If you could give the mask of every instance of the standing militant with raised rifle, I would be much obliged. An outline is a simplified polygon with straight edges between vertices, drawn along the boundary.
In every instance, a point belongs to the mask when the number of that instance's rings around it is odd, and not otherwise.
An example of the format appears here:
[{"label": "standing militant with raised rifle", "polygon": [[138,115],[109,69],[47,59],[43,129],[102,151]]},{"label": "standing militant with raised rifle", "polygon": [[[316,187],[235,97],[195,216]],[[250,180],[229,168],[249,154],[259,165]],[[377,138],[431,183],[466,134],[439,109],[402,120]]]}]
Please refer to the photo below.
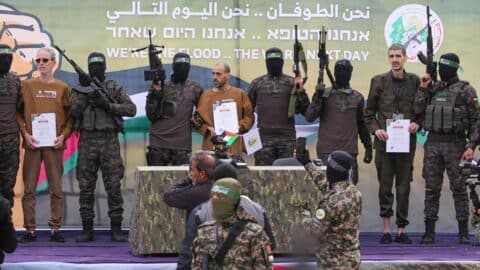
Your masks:
[{"label": "standing militant with raised rifle", "polygon": [[239,207],[242,187],[238,181],[232,178],[223,178],[215,182],[211,192],[211,203],[215,220],[206,222],[199,226],[197,235],[193,241],[192,246],[192,269],[272,269],[272,260],[269,240],[262,227],[256,223],[255,219],[247,214],[243,208]]},{"label": "standing militant with raised rifle", "polygon": [[446,169],[450,182],[450,188],[453,196],[459,231],[459,244],[470,244],[468,232],[469,203],[465,180],[461,175],[458,166],[459,159],[472,161],[474,151],[479,142],[480,115],[476,91],[468,82],[459,80],[456,70],[461,69],[459,57],[454,53],[446,53],[441,56],[439,62],[439,73],[441,81],[437,83],[437,63],[433,61],[433,41],[430,23],[430,10],[427,5],[426,15],[427,19],[427,56],[425,57],[421,51],[418,55],[419,59],[426,65],[426,73],[422,78],[419,89],[415,97],[414,109],[415,113],[420,114],[424,117],[423,128],[428,131],[428,139],[425,145],[423,176],[425,180],[425,233],[422,237],[421,244],[435,244],[435,223],[438,219],[439,203],[444,173]]},{"label": "standing militant with raised rifle", "polygon": [[416,95],[414,108],[416,113],[424,114],[425,119],[422,127],[429,132],[425,148],[423,174],[426,183],[425,188],[425,233],[422,238],[422,244],[435,244],[435,223],[438,219],[439,203],[444,173],[446,169],[450,182],[450,186],[455,204],[456,218],[458,222],[460,244],[469,244],[468,226],[469,210],[469,202],[464,178],[461,177],[458,165],[460,159],[468,161],[472,160],[474,151],[479,141],[480,114],[478,108],[476,91],[468,82],[459,80],[457,71],[460,67],[459,57],[453,53],[447,53],[440,56],[439,65],[440,82],[432,83],[432,74],[426,73],[422,78],[419,90]]},{"label": "standing militant with raised rifle", "polygon": [[14,74],[10,72],[12,61],[12,50],[8,45],[0,44],[0,132],[0,195],[9,201],[11,207],[13,207],[14,197],[14,187],[19,166],[19,129],[16,116],[19,97],[20,93],[21,85],[20,79]]},{"label": "standing militant with raised rifle", "polygon": [[79,184],[80,193],[79,202],[83,231],[76,237],[76,242],[88,242],[94,240],[93,228],[94,220],[94,198],[98,168],[102,170],[102,177],[108,198],[109,215],[111,222],[111,241],[120,242],[125,241],[121,228],[123,209],[123,199],[121,193],[121,181],[124,176],[124,169],[117,132],[124,132],[121,117],[126,116],[133,117],[136,113],[136,106],[131,100],[124,88],[113,80],[105,79],[106,63],[105,55],[98,52],[92,52],[88,57],[88,75],[81,68],[69,59],[60,51],[64,57],[75,69],[79,75],[79,84],[73,88],[71,99],[71,116],[76,120],[75,127],[80,133],[76,173]]},{"label": "standing militant with raised rifle", "polygon": [[[350,83],[353,67],[349,60],[344,59],[336,61],[334,72],[335,82],[328,67],[328,55],[325,48],[326,38],[326,32],[323,27],[320,37],[319,47],[320,71],[315,93],[305,115],[306,120],[312,122],[320,116],[317,146],[317,155],[325,164],[330,153],[336,150],[342,150],[348,152],[353,157],[352,183],[358,184],[358,167],[357,163],[358,147],[358,136],[365,147],[364,163],[370,163],[372,159],[372,144],[369,132],[363,117],[364,105],[364,97],[360,92],[351,88]],[[326,68],[332,87],[325,89],[323,75]]]},{"label": "standing militant with raised rifle", "polygon": [[152,123],[150,131],[150,143],[147,154],[147,162],[149,166],[171,165],[181,165],[188,164],[192,146],[192,133],[190,121],[193,112],[204,89],[197,83],[188,79],[190,67],[190,55],[183,53],[178,53],[174,56],[172,66],[173,72],[169,81],[164,84],[163,89],[158,83],[154,81],[147,95],[146,110],[147,117]]},{"label": "standing militant with raised rifle", "polygon": [[[271,48],[266,51],[265,56],[266,60],[267,74],[253,80],[248,89],[248,95],[252,103],[253,109],[257,108],[257,112],[258,116],[257,121],[263,148],[255,153],[255,165],[272,165],[275,159],[292,157],[294,152],[296,135],[294,114],[299,113],[304,114],[310,103],[308,96],[305,91],[299,69],[299,62],[302,58],[302,64],[306,65],[305,58],[300,56],[303,52],[302,46],[296,37],[294,49],[294,63],[295,79],[287,75],[283,74],[282,70],[284,62],[282,51],[277,48]],[[293,102],[294,106],[289,105]]]},{"label": "standing militant with raised rifle", "polygon": [[148,93],[145,108],[148,119],[153,123],[150,130],[150,144],[147,151],[147,164],[150,166],[161,166],[170,164],[175,165],[183,165],[189,163],[188,155],[191,153],[192,144],[190,119],[194,108],[197,104],[200,96],[204,89],[199,84],[188,79],[190,68],[190,56],[185,53],[177,53],[173,58],[172,68],[173,72],[169,81],[165,83],[165,71],[161,60],[158,56],[164,47],[152,44],[151,31],[149,31],[149,38],[150,42],[148,46],[132,51],[136,52],[148,49],[150,70],[146,70],[144,74],[145,81],[153,81]]},{"label": "standing militant with raised rifle", "polygon": [[297,160],[305,166],[305,168],[313,180],[320,194],[320,200],[314,214],[307,208],[305,203],[300,203],[304,208],[300,210],[302,224],[305,228],[305,230],[315,236],[318,244],[314,248],[317,261],[317,269],[359,269],[361,260],[360,253],[360,243],[359,239],[360,219],[362,207],[362,195],[355,185],[351,184],[348,179],[350,174],[353,162],[352,158],[347,152],[341,151],[333,151],[328,158],[327,162],[326,177],[324,172],[311,161],[307,149],[302,154],[296,156]]}]

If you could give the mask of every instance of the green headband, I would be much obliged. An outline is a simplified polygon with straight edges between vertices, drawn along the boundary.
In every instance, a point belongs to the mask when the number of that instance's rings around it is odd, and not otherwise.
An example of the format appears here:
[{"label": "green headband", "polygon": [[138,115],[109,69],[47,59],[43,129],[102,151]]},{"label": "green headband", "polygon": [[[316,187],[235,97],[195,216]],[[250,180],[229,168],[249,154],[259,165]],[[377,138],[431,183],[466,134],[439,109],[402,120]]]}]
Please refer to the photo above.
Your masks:
[{"label": "green headband", "polygon": [[267,52],[266,59],[279,58],[281,59],[282,57],[282,53],[280,52],[269,52],[268,54]]},{"label": "green headband", "polygon": [[450,67],[458,69],[459,71],[463,72],[463,68],[457,63],[448,59],[444,58],[440,58],[439,61],[440,64],[446,65]]},{"label": "green headband", "polygon": [[239,200],[240,196],[238,193],[227,187],[222,186],[218,185],[214,185],[211,190],[212,193],[215,193],[222,194],[228,197],[234,201],[235,202]]},{"label": "green headband", "polygon": [[98,56],[94,56],[96,57],[92,57],[88,59],[88,63],[90,64],[96,62],[106,63],[105,62],[105,58]]},{"label": "green headband", "polygon": [[12,54],[12,49],[10,48],[0,48],[0,54]]},{"label": "green headband", "polygon": [[174,61],[174,63],[190,63],[190,59],[187,57],[178,57],[180,58],[176,58]]}]

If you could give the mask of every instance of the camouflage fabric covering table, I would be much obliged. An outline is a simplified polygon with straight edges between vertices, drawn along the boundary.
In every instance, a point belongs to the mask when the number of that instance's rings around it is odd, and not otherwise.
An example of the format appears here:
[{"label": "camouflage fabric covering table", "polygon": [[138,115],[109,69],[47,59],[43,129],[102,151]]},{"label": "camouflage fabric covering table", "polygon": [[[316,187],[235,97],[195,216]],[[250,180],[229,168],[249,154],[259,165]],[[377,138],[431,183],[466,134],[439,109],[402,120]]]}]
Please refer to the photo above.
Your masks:
[{"label": "camouflage fabric covering table", "polygon": [[[137,256],[142,255],[169,253],[174,253],[178,251],[184,235],[185,217],[185,212],[165,205],[162,200],[162,196],[164,189],[176,182],[179,178],[187,174],[189,169],[186,165],[177,167],[138,167],[135,174],[137,185],[136,196],[132,211],[129,241],[133,255]],[[297,246],[306,246],[304,241],[309,240],[298,235],[299,214],[293,205],[299,199],[309,202],[310,208],[314,209],[319,200],[317,190],[312,181],[305,179],[309,177],[303,167],[299,166],[285,167],[249,167],[254,189],[253,199],[266,208],[278,243],[275,252],[280,253],[293,252]]]}]

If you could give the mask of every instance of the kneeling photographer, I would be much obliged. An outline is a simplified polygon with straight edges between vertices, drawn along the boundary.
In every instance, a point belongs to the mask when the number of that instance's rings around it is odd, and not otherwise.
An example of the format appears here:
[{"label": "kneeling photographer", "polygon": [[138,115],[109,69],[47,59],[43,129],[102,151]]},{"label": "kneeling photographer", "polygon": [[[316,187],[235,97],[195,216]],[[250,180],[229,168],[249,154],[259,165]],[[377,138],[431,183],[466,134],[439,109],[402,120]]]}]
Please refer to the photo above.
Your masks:
[{"label": "kneeling photographer", "polygon": [[479,245],[480,237],[480,203],[478,195],[476,192],[475,187],[480,184],[479,175],[479,169],[478,162],[474,160],[470,161],[472,162],[461,161],[459,165],[460,169],[460,173],[463,179],[465,179],[465,184],[469,187],[470,191],[469,192],[469,196],[472,202],[472,217],[471,222],[474,229],[474,235],[477,240],[475,245]]}]

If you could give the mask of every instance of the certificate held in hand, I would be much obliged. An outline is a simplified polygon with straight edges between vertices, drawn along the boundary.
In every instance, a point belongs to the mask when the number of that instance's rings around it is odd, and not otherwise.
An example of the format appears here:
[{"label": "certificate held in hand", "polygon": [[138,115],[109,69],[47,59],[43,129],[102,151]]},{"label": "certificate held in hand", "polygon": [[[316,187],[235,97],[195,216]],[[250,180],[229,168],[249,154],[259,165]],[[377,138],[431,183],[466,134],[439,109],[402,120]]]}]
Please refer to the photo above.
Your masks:
[{"label": "certificate held in hand", "polygon": [[409,119],[399,119],[397,120],[387,119],[387,124],[386,122],[388,138],[386,144],[386,152],[391,153],[409,153],[410,149],[410,135],[409,131],[410,121]]},{"label": "certificate held in hand", "polygon": [[214,128],[216,134],[221,134],[225,131],[232,132],[230,133],[238,134],[239,130],[237,108],[237,103],[232,99],[228,99],[217,102],[213,104]]},{"label": "certificate held in hand", "polygon": [[37,147],[50,147],[54,146],[54,142],[56,138],[56,120],[55,113],[39,113],[35,114],[32,114],[32,135],[37,141]]}]

